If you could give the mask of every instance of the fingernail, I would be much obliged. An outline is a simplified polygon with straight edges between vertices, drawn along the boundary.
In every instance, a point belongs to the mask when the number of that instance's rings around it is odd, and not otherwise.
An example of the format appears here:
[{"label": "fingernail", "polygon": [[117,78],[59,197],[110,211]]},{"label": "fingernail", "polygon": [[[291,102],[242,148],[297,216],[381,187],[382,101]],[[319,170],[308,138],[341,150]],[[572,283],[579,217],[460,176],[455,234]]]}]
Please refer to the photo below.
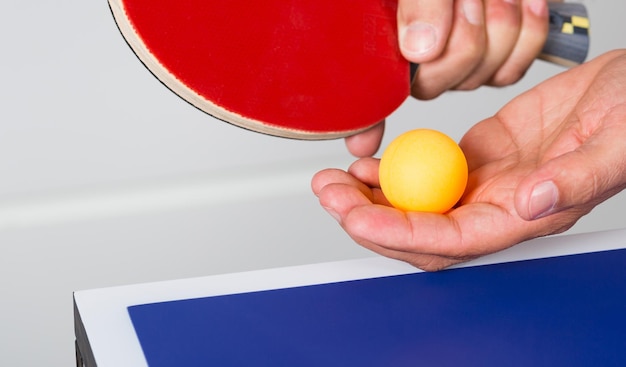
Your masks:
[{"label": "fingernail", "polygon": [[326,206],[322,207],[338,222],[341,222],[341,218],[337,212],[333,209],[329,207],[324,207]]},{"label": "fingernail", "polygon": [[436,41],[436,32],[433,26],[429,24],[420,22],[414,22],[404,28],[401,34],[402,40],[401,44],[405,53],[415,56],[419,56],[427,53],[435,47]]},{"label": "fingernail", "polygon": [[548,10],[548,8],[545,0],[533,0],[529,2],[528,6],[531,12],[536,15],[536,16],[541,17],[547,14]]},{"label": "fingernail", "polygon": [[557,203],[559,195],[558,189],[552,181],[547,181],[536,185],[533,189],[530,197],[529,210],[532,219],[538,219],[552,213]]},{"label": "fingernail", "polygon": [[483,13],[481,0],[466,0],[463,4],[463,13],[468,22],[473,25],[481,25],[483,22]]}]

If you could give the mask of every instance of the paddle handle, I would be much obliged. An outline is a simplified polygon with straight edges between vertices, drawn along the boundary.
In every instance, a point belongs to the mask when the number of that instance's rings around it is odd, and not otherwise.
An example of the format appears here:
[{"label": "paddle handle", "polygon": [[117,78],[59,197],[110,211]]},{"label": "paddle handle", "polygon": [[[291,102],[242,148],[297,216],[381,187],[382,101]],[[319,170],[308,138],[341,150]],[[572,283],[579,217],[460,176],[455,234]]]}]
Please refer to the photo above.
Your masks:
[{"label": "paddle handle", "polygon": [[589,46],[589,21],[586,8],[583,4],[575,3],[549,3],[550,13],[550,17],[549,24],[550,28],[547,40],[539,57],[541,59],[565,66],[574,66],[583,63],[587,57]]}]

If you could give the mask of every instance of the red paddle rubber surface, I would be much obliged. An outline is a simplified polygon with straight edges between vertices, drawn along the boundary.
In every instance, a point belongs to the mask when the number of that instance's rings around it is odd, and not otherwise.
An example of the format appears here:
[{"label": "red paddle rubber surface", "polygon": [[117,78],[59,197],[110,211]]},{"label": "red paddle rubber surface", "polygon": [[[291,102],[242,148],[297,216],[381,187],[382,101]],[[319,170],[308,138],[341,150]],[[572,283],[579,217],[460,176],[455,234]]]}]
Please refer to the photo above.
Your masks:
[{"label": "red paddle rubber surface", "polygon": [[187,88],[226,113],[225,120],[231,120],[230,115],[241,116],[245,123],[235,123],[257,131],[256,123],[274,129],[299,132],[303,134],[348,133],[366,128],[385,118],[399,106],[410,93],[408,62],[402,58],[397,45],[396,0],[264,0],[256,3],[246,0],[113,0],[118,2],[133,31],[148,52],[166,72]]}]

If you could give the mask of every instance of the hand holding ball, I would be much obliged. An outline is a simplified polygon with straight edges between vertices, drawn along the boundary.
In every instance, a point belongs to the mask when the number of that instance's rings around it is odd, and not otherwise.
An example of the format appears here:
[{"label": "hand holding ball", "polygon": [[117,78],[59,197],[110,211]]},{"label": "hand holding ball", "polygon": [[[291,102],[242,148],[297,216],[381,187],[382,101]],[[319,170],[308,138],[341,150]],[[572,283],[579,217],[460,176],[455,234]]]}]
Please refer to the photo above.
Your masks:
[{"label": "hand holding ball", "polygon": [[467,161],[462,151],[455,141],[444,134],[434,130],[424,129],[418,129],[404,133],[391,142],[382,155],[379,170],[380,186],[387,200],[395,207],[404,211],[416,211],[442,213],[446,212],[456,204],[463,194],[467,185],[468,173]]}]

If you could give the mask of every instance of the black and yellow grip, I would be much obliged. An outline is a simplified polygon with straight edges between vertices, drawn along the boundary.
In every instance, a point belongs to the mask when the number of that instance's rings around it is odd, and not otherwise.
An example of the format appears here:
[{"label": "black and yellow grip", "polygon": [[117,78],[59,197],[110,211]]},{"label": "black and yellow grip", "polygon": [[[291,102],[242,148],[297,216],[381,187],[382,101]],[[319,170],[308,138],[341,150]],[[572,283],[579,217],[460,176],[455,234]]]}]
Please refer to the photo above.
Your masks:
[{"label": "black and yellow grip", "polygon": [[578,3],[549,3],[550,11],[550,28],[547,40],[539,57],[541,59],[565,66],[574,66],[583,63],[587,57],[589,46],[589,20],[585,6]]}]

